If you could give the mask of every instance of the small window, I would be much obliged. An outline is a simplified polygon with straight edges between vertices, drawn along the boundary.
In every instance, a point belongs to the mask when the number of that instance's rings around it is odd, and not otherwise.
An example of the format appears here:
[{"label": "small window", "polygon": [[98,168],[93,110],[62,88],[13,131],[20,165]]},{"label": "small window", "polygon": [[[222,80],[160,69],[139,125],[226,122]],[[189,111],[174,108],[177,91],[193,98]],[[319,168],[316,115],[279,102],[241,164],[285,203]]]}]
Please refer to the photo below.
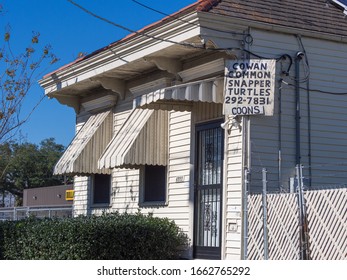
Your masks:
[{"label": "small window", "polygon": [[142,202],[148,204],[162,204],[166,202],[166,166],[145,165],[141,172],[143,172],[142,179],[142,185],[143,189],[142,194]]},{"label": "small window", "polygon": [[95,174],[93,177],[92,181],[93,185],[93,201],[92,199],[93,204],[97,204],[98,205],[103,204],[108,206],[110,204],[110,200],[111,180],[111,176],[107,174]]}]

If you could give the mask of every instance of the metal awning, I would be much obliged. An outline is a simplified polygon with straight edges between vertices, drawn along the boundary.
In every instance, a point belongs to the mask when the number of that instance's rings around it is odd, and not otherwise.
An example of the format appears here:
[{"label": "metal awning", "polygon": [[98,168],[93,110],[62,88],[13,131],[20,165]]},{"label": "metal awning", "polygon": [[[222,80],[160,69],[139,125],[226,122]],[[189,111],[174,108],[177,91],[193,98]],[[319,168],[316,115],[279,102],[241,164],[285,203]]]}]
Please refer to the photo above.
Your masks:
[{"label": "metal awning", "polygon": [[133,102],[133,108],[143,108],[167,110],[186,111],[190,110],[191,102],[200,102],[223,103],[223,98],[224,78],[219,77],[178,85],[161,89],[136,97]]},{"label": "metal awning", "polygon": [[167,165],[168,151],[168,112],[166,111],[149,109],[143,109],[137,108],[132,110],[130,114],[118,132],[114,136],[99,159],[98,164],[99,168],[132,167],[140,165]]},{"label": "metal awning", "polygon": [[97,161],[103,151],[111,139],[112,138],[113,124],[113,116],[110,110],[92,115],[89,118],[77,133],[72,141],[54,168],[54,174],[80,174],[103,173],[110,173],[110,171],[105,169],[98,169],[97,165]]}]

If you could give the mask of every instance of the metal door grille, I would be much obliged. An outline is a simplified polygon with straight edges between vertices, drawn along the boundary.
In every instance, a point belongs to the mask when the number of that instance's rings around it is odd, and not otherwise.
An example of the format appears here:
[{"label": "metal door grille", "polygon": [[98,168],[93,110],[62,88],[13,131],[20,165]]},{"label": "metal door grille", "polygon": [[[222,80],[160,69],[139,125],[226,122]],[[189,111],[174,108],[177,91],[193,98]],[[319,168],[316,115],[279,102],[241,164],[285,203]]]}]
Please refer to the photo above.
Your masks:
[{"label": "metal door grille", "polygon": [[220,221],[220,189],[203,189],[197,191],[197,194],[199,202],[197,211],[198,215],[197,226],[199,229],[197,236],[197,246],[220,247],[220,227],[219,229]]},{"label": "metal door grille", "polygon": [[221,182],[222,160],[222,134],[221,128],[213,128],[211,129],[203,130],[198,132],[198,150],[198,185],[201,186],[220,184]]},{"label": "metal door grille", "polygon": [[223,131],[220,126],[220,122],[214,122],[203,125],[197,127],[197,142],[196,173],[195,206],[195,257],[200,258],[207,258],[216,259],[220,258],[221,228],[221,205],[222,200],[221,195],[222,185],[223,151]]}]

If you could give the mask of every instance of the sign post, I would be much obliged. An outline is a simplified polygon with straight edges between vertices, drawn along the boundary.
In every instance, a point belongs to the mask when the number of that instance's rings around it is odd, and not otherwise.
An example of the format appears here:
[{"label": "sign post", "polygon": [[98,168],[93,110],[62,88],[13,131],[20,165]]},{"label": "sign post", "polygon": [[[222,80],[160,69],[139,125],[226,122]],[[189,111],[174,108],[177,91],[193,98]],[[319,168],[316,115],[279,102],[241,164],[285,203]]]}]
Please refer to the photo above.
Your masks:
[{"label": "sign post", "polygon": [[272,116],[274,112],[275,71],[276,61],[269,59],[264,60],[260,59],[251,59],[247,60],[227,60],[225,67],[225,81],[224,104],[224,114],[233,116],[242,115],[259,115]]},{"label": "sign post", "polygon": [[246,60],[226,60],[225,67],[225,80],[223,112],[228,119],[241,115],[247,117],[243,117],[243,142],[246,147],[243,155],[244,165],[243,200],[243,252],[243,258],[247,260],[248,252],[248,208],[247,197],[249,186],[248,176],[250,175],[249,171],[251,168],[251,159],[250,116],[258,115],[271,116],[274,114],[274,100],[276,65],[276,61],[271,59],[250,59]]}]

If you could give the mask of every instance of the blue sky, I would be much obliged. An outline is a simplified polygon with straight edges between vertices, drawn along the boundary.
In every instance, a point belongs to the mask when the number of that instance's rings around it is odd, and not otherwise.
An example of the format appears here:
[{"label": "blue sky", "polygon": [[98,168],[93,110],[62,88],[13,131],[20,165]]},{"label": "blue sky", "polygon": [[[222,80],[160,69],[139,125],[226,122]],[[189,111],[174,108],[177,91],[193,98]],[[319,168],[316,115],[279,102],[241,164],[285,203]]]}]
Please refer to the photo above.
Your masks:
[{"label": "blue sky", "polygon": [[[11,40],[14,48],[26,46],[31,37],[33,31],[40,33],[40,43],[44,45],[50,44],[60,61],[45,71],[47,73],[76,59],[79,53],[89,53],[120,39],[129,33],[110,25],[85,13],[65,0],[1,0],[5,14],[0,18],[1,28],[0,32],[4,33],[8,23],[11,27]],[[55,100],[46,98],[34,112],[29,120],[21,129],[22,134],[28,142],[38,143],[44,139],[51,137],[55,138],[57,143],[67,146],[73,138],[75,131],[75,114],[72,108],[60,104]],[[137,30],[164,17],[164,16],[141,6],[130,0],[74,0],[79,4],[99,15],[131,29]],[[197,1],[193,0],[139,0],[137,1],[163,12],[170,14]],[[43,94],[43,89],[36,84],[30,92],[22,111],[24,113],[29,112]]]},{"label": "blue sky", "polygon": [[345,5],[347,5],[347,0],[338,0],[338,2],[340,2]]}]

